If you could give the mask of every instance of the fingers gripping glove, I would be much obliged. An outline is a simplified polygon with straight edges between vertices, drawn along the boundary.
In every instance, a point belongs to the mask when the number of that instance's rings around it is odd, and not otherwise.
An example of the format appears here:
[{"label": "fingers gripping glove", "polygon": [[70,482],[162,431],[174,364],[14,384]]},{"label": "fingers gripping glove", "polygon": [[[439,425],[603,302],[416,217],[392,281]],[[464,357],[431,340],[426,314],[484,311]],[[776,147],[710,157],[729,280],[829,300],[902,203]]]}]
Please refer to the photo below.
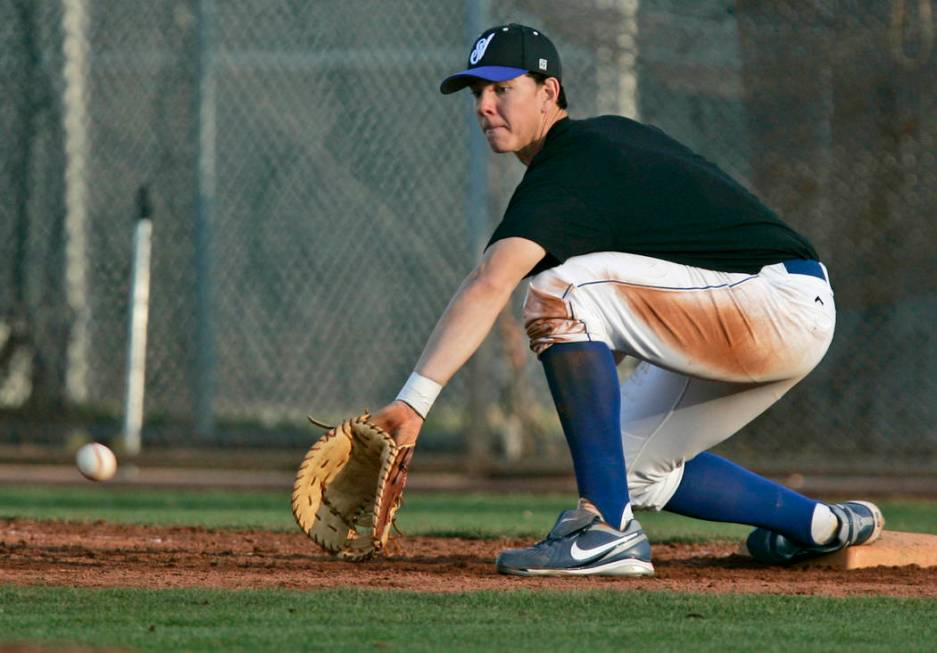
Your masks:
[{"label": "fingers gripping glove", "polygon": [[[387,432],[369,422],[370,415],[366,413],[331,428],[307,453],[298,471],[292,495],[292,511],[299,526],[310,538],[326,550],[348,560],[362,560],[382,552],[387,543],[393,521],[400,504],[407,477],[407,468],[414,452],[414,445],[399,446]],[[310,418],[314,424],[323,426]]]}]

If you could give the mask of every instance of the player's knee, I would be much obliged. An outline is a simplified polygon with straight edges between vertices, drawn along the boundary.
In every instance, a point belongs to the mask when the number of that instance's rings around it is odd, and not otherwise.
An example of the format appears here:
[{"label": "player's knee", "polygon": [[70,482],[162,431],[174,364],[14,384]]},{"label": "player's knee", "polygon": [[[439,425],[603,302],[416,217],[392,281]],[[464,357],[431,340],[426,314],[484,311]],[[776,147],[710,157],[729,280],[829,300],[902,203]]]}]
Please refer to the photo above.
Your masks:
[{"label": "player's knee", "polygon": [[634,510],[661,511],[674,494],[682,478],[682,466],[668,471],[653,471],[631,470],[628,474],[629,495],[632,506]]},{"label": "player's knee", "polygon": [[536,353],[541,353],[552,345],[561,342],[571,342],[589,339],[585,325],[582,320],[576,318],[570,306],[569,295],[573,286],[552,269],[536,275],[530,282],[524,304],[523,317],[526,331],[530,341],[530,347]]}]

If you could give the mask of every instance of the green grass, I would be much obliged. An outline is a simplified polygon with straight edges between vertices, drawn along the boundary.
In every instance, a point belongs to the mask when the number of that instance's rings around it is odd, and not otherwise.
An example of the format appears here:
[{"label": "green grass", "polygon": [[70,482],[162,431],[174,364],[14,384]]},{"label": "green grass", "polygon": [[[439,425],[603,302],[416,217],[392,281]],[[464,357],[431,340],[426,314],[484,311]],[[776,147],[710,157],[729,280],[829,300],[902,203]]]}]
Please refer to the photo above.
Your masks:
[{"label": "green grass", "polygon": [[[90,589],[0,586],[0,643],[21,642],[125,647],[152,651],[266,650],[385,651],[488,650],[533,651],[570,649],[664,651],[895,651],[933,650],[937,639],[936,600],[917,599],[707,595],[639,591],[493,592],[441,595],[375,590],[264,591]],[[223,528],[294,529],[287,491],[211,491],[149,490],[90,485],[86,487],[0,487],[0,517],[194,525]],[[549,528],[558,512],[571,505],[575,497],[564,495],[498,494],[429,494],[410,492],[399,523],[407,534],[541,537]],[[654,542],[740,538],[748,527],[701,522],[665,513],[650,513],[641,517]],[[919,501],[881,501],[890,529],[937,533],[937,511],[933,502]]]},{"label": "green grass", "polygon": [[186,590],[143,591],[0,587],[0,638],[6,641],[35,641],[130,647],[141,650],[235,651],[240,650],[293,651],[527,651],[560,650],[719,651],[932,651],[937,631],[932,615],[937,603],[928,600],[863,598],[851,599],[600,591],[576,592],[485,592],[451,595],[347,590],[314,592]]},{"label": "green grass", "polygon": [[[101,520],[119,523],[198,525],[214,528],[254,528],[291,531],[295,526],[289,510],[289,491],[172,490],[142,489],[90,485],[86,487],[0,487],[0,517],[20,517],[87,521]],[[399,528],[406,534],[481,537],[539,537],[549,530],[557,514],[574,503],[574,496],[560,494],[428,493],[408,492],[398,520]],[[641,513],[639,517],[653,541],[697,541],[742,537],[750,530],[743,526],[704,522],[666,513]],[[890,529],[937,533],[937,512],[933,502],[921,500],[880,501]]]}]

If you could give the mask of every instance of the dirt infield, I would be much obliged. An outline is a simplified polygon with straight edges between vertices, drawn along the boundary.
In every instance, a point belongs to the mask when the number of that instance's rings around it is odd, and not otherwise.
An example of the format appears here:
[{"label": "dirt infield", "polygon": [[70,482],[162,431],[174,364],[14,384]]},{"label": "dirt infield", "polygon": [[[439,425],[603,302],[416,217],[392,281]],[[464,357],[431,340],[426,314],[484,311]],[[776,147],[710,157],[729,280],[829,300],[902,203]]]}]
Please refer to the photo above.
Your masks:
[{"label": "dirt infield", "polygon": [[361,563],[341,562],[326,556],[301,533],[119,525],[99,522],[87,524],[0,518],[0,584],[156,588],[206,587],[239,589],[280,588],[307,590],[344,587],[398,589],[434,592],[529,589],[586,589],[655,590],[843,596],[880,595],[903,597],[937,597],[937,568],[883,567],[845,572],[826,569],[782,569],[765,567],[733,553],[737,545],[729,542],[703,545],[670,544],[654,546],[656,577],[640,579],[590,578],[526,578],[497,575],[492,561],[502,547],[528,544],[521,540],[472,540],[449,538],[401,537],[395,541],[389,558]]}]

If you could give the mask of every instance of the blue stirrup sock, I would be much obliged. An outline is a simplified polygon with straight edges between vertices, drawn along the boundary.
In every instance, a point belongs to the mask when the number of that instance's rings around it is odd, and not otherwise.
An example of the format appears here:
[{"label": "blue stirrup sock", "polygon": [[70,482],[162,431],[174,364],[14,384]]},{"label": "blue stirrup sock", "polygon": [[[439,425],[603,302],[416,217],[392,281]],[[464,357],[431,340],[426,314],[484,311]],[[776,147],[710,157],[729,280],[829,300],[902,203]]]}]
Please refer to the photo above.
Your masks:
[{"label": "blue stirrup sock", "polygon": [[556,343],[539,355],[573,460],[579,495],[593,503],[607,522],[615,528],[622,528],[632,516],[627,485],[626,471],[620,431],[620,388],[613,354],[606,344],[597,342]]},{"label": "blue stirrup sock", "polygon": [[663,510],[705,520],[746,524],[777,532],[802,545],[820,544],[832,536],[836,516],[823,504],[810,499],[779,484],[747,470],[724,458],[708,452],[704,452],[685,463],[683,478],[676,492]]}]

